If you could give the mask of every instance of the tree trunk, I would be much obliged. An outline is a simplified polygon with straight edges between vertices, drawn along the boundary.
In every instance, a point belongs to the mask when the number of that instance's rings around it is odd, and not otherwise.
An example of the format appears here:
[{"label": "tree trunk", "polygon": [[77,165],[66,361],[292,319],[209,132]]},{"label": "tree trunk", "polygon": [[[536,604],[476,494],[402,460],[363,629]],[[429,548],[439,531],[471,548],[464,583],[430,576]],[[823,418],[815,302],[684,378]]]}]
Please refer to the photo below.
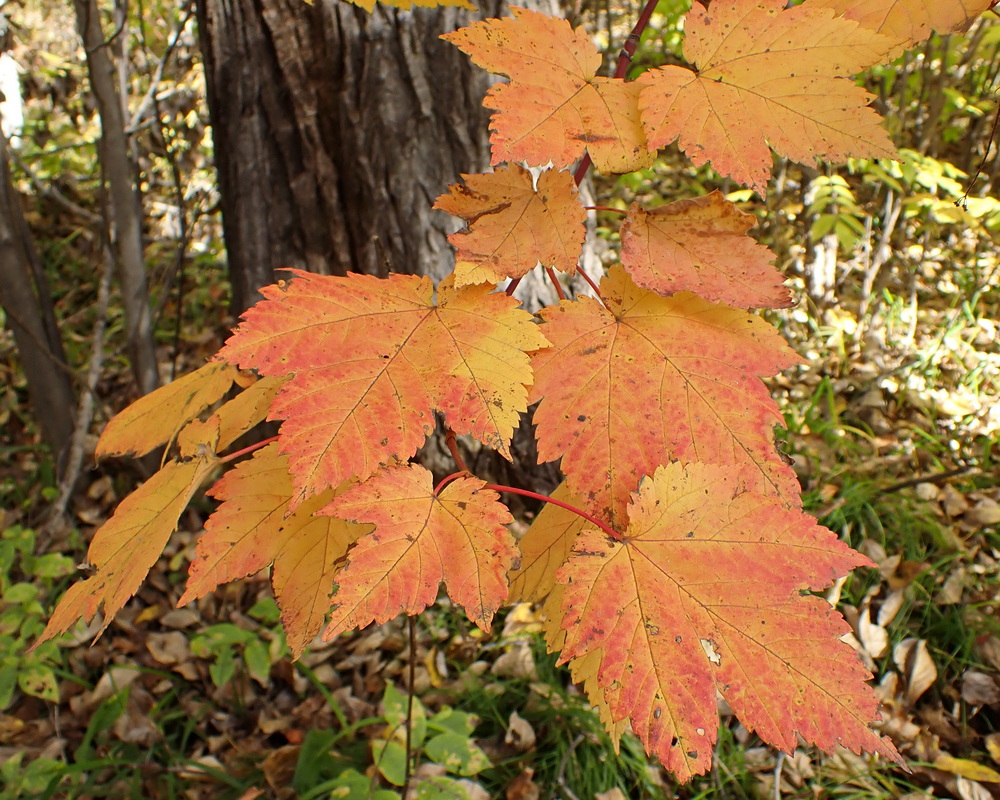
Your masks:
[{"label": "tree trunk", "polygon": [[[438,35],[472,21],[470,13],[454,9],[415,9],[410,13],[378,6],[371,14],[339,0],[318,0],[314,6],[298,0],[199,0],[199,23],[221,191],[224,228],[236,313],[256,301],[258,288],[274,281],[276,268],[291,267],[327,274],[402,272],[428,274],[439,279],[451,269],[452,253],[445,237],[456,225],[445,213],[431,211],[432,201],[463,172],[480,171],[488,165],[487,116],[481,101],[489,84],[487,75]],[[500,12],[500,1],[492,0],[482,12],[491,16]]]},{"label": "tree trunk", "polygon": [[128,140],[125,132],[124,113],[116,83],[114,64],[107,52],[108,47],[95,0],[74,0],[78,28],[86,53],[91,87],[101,119],[102,133],[100,151],[100,161],[108,181],[112,220],[113,239],[125,313],[127,346],[136,382],[141,393],[146,394],[160,385],[153,337],[142,238],[141,204],[132,179],[132,167],[128,157]]},{"label": "tree trunk", "polygon": [[24,218],[19,198],[12,185],[5,142],[0,135],[0,303],[6,314],[7,322],[13,333],[27,382],[31,403],[43,440],[52,450],[58,463],[73,434],[74,400],[70,370],[67,365],[44,275]]}]

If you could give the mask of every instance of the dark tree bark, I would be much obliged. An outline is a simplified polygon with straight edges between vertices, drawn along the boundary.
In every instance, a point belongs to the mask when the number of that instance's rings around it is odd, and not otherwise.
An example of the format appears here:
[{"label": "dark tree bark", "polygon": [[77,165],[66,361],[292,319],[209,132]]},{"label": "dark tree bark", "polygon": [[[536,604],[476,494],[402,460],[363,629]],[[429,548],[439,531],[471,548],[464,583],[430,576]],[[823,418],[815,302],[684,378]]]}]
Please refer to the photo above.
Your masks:
[{"label": "dark tree bark", "polygon": [[[488,164],[487,115],[481,104],[489,78],[470,64],[467,57],[437,37],[474,19],[468,12],[451,9],[416,9],[410,13],[378,6],[371,14],[340,0],[318,0],[314,6],[298,0],[199,0],[199,27],[205,63],[235,312],[256,301],[258,288],[274,281],[276,268],[293,267],[327,274],[403,272],[441,277],[451,269],[452,255],[444,235],[455,228],[448,216],[430,210],[433,200],[462,172],[480,171]],[[500,0],[492,0],[481,11],[489,17],[500,13]]]},{"label": "dark tree bark", "polygon": [[75,404],[71,380],[44,274],[24,217],[20,201],[12,185],[5,142],[0,135],[0,301],[15,339],[28,385],[30,400],[44,442],[49,445],[58,460],[73,436]]}]

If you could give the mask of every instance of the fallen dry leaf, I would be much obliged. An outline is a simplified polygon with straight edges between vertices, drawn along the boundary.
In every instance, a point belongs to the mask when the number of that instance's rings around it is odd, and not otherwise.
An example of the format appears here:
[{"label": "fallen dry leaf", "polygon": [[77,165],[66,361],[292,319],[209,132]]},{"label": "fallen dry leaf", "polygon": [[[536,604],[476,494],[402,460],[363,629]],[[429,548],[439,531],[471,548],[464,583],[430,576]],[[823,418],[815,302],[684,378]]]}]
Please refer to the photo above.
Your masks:
[{"label": "fallen dry leaf", "polygon": [[977,670],[969,670],[962,676],[961,694],[966,703],[977,706],[1000,703],[1000,686],[994,676]]},{"label": "fallen dry leaf", "polygon": [[903,640],[893,649],[893,660],[906,679],[906,686],[905,701],[911,707],[918,698],[934,684],[938,674],[937,669],[928,651],[926,641],[910,637]]}]

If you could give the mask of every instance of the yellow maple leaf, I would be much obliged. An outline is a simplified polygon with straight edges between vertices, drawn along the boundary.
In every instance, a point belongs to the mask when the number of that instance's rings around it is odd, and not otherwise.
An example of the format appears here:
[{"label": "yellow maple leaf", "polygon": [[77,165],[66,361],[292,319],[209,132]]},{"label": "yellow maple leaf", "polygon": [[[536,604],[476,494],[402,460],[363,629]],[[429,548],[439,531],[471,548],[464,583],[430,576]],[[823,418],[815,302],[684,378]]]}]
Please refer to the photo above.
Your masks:
[{"label": "yellow maple leaf", "polygon": [[529,171],[518,165],[511,165],[487,174],[463,175],[465,185],[451,185],[449,193],[438,197],[434,207],[466,220],[468,224],[467,230],[449,236],[449,240],[456,248],[455,286],[487,282],[497,283],[505,278],[520,278],[539,264],[570,273],[575,272],[586,234],[586,212],[579,201],[575,182],[567,171],[547,170],[539,176],[536,189]]},{"label": "yellow maple leaf", "polygon": [[994,0],[811,0],[811,6],[829,8],[848,19],[854,20],[864,27],[887,37],[894,46],[885,56],[890,59],[902,51],[926,39],[935,31],[942,34],[966,31],[976,17],[993,5]]},{"label": "yellow maple leaf", "polygon": [[288,470],[288,457],[280,454],[276,443],[257,451],[254,456],[223,476],[208,493],[223,502],[205,523],[205,531],[198,541],[185,592],[178,602],[178,607],[203,596],[221,584],[254,574],[271,566],[271,579],[289,647],[297,659],[322,628],[333,590],[338,563],[352,543],[372,528],[315,513],[337,496],[335,490],[329,489],[311,497],[291,513],[288,508],[294,489]]},{"label": "yellow maple leaf", "polygon": [[233,366],[214,361],[144,396],[115,416],[105,428],[97,444],[96,457],[101,458],[125,454],[144,455],[160,445],[173,441],[185,425],[223,397],[230,388],[238,373]]},{"label": "yellow maple leaf", "polygon": [[811,3],[786,9],[784,0],[762,0],[752,3],[735,0],[714,0],[709,11],[696,1],[685,21],[684,56],[698,71],[671,65],[644,73],[637,82],[644,85],[640,103],[649,146],[659,148],[675,140],[697,166],[710,162],[716,170],[764,194],[772,163],[768,144],[781,155],[807,164],[818,158],[841,162],[849,158],[895,158],[895,150],[875,111],[867,107],[873,97],[852,81],[851,76],[880,61],[889,45],[888,39]]},{"label": "yellow maple leaf", "polygon": [[59,602],[43,632],[33,647],[67,630],[81,618],[88,623],[103,609],[104,618],[99,633],[107,628],[114,616],[137,591],[149,570],[160,556],[172,533],[176,530],[179,518],[200,485],[219,462],[213,456],[185,461],[171,461],[120,503],[113,516],[97,531],[88,551],[88,560],[95,570],[94,575],[71,586]]}]

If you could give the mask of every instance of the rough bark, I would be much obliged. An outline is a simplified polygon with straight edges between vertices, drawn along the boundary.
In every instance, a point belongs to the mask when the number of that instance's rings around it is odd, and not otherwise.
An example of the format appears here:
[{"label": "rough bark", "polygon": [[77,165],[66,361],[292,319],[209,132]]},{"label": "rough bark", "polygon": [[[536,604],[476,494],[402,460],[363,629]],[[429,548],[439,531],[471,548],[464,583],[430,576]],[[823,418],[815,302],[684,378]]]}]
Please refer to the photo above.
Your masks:
[{"label": "rough bark", "polygon": [[7,322],[13,333],[27,381],[31,405],[44,442],[54,451],[58,459],[72,437],[74,400],[70,376],[43,272],[25,221],[19,199],[12,185],[5,143],[0,136],[0,305],[5,311]]},{"label": "rough bark", "polygon": [[[199,0],[199,19],[221,192],[225,235],[232,280],[234,310],[239,311],[256,300],[258,287],[274,281],[276,268],[295,267],[332,275],[358,271],[381,275],[389,271],[443,276],[451,267],[451,252],[444,235],[456,228],[448,216],[430,209],[431,203],[460,172],[479,171],[487,165],[486,113],[481,104],[489,78],[438,35],[471,21],[471,14],[453,9],[416,9],[410,13],[378,6],[372,14],[338,0],[319,0],[311,6],[299,0]],[[501,4],[494,0],[482,9],[484,15],[497,15]]]},{"label": "rough bark", "polygon": [[102,130],[100,160],[108,182],[112,219],[112,231],[126,322],[127,347],[137,385],[144,395],[160,385],[153,337],[142,238],[142,218],[140,201],[132,180],[132,169],[128,156],[128,144],[121,101],[117,88],[114,65],[107,51],[108,47],[95,0],[74,0],[79,33],[84,43],[91,86],[101,120]]}]

